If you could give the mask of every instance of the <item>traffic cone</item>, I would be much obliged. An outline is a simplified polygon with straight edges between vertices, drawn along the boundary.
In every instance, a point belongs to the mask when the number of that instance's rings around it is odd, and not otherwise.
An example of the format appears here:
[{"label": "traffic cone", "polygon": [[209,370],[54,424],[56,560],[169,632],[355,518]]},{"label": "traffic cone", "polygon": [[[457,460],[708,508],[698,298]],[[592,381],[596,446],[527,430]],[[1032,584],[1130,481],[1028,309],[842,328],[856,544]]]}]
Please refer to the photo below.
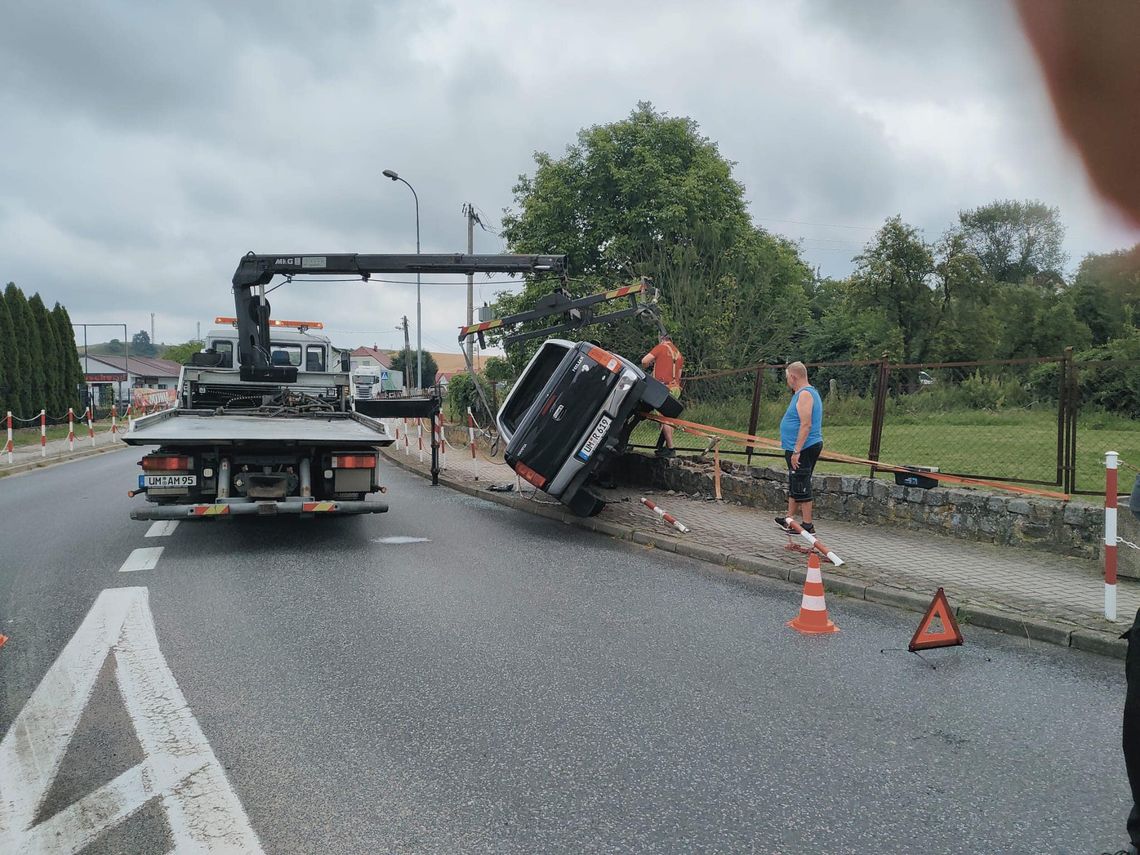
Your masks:
[{"label": "traffic cone", "polygon": [[808,558],[808,568],[799,615],[786,624],[801,633],[810,635],[836,633],[840,630],[830,621],[826,607],[819,555],[813,551]]}]

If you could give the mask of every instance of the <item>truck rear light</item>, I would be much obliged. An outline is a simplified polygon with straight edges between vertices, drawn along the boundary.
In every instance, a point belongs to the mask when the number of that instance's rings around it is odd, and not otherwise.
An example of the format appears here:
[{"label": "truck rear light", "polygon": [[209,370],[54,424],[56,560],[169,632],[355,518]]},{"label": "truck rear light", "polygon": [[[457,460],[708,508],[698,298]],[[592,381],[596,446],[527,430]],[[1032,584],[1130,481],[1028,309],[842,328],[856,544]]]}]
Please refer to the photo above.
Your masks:
[{"label": "truck rear light", "polygon": [[537,488],[542,489],[546,483],[547,479],[532,469],[521,462],[516,461],[514,467],[517,474]]},{"label": "truck rear light", "polygon": [[617,373],[621,371],[621,363],[619,359],[611,353],[602,348],[594,346],[590,348],[587,354],[590,358],[602,365],[612,372]]},{"label": "truck rear light", "polygon": [[365,454],[363,455],[333,455],[331,461],[331,467],[335,469],[365,469],[374,468],[376,464],[376,456]]},{"label": "truck rear light", "polygon": [[150,455],[143,458],[139,463],[144,471],[165,471],[188,470],[192,469],[192,458],[188,456]]}]

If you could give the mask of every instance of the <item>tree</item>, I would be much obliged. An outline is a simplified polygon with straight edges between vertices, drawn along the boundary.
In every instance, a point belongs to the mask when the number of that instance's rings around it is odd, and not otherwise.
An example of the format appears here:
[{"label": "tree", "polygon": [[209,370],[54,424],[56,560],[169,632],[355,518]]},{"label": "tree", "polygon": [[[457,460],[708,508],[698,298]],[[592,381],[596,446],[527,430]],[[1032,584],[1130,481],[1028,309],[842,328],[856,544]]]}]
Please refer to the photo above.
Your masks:
[{"label": "tree", "polygon": [[[391,369],[403,372],[406,384],[412,387],[416,386],[418,364],[417,355],[418,351],[412,349],[406,351],[402,350],[395,354],[391,361]],[[438,372],[438,366],[431,353],[423,350],[422,369],[422,377],[425,388],[433,386]],[[405,359],[409,367],[405,370]]]},{"label": "tree", "polygon": [[130,349],[131,355],[145,357],[156,356],[157,350],[151,341],[148,333],[144,330],[141,330],[132,336]]},{"label": "tree", "polygon": [[1038,201],[1020,201],[1004,200],[959,213],[960,228],[968,250],[976,256],[995,282],[1018,283],[1029,281],[1054,289],[1063,284],[1063,270],[1067,257],[1063,250],[1065,230],[1058,207],[1049,207]]},{"label": "tree", "polygon": [[878,311],[898,333],[903,349],[896,356],[906,362],[921,362],[930,357],[935,338],[934,334],[941,318],[940,306],[934,290],[936,269],[933,250],[921,237],[917,229],[903,223],[899,215],[887,220],[865,252],[856,257],[857,268],[852,278],[851,295],[855,309]]},{"label": "tree", "polygon": [[19,380],[16,370],[16,342],[11,315],[7,306],[7,301],[0,295],[0,415],[16,406],[15,402]]},{"label": "tree", "polygon": [[[690,118],[664,116],[641,102],[625,120],[583,129],[561,159],[536,152],[534,177],[522,175],[513,189],[517,209],[504,212],[502,232],[512,251],[524,253],[565,253],[574,278],[567,285],[572,296],[581,296],[648,275],[661,290],[666,319],[691,371],[727,366],[768,350],[780,352],[780,341],[803,318],[805,285],[811,278],[793,246],[754,227],[747,216],[743,187],[732,176],[732,166]],[[592,328],[583,335],[604,338],[608,346],[628,356],[640,356],[655,340],[654,330],[625,323],[622,327]],[[495,306],[500,317],[527,309],[551,290],[550,283],[531,279],[520,294],[500,294]],[[509,354],[516,368],[521,368],[537,343]]]},{"label": "tree", "polygon": [[168,347],[164,353],[162,358],[184,365],[188,363],[194,354],[201,351],[204,346],[204,342],[199,340],[190,340],[190,341]]},{"label": "tree", "polygon": [[12,409],[22,417],[27,418],[43,406],[42,393],[44,384],[43,373],[42,347],[39,334],[34,325],[25,295],[14,283],[9,282],[5,290],[4,297],[12,318],[17,357],[16,382],[17,393],[13,396]]},{"label": "tree", "polygon": [[56,302],[51,313],[52,320],[58,341],[60,360],[62,367],[63,383],[61,389],[63,399],[60,404],[60,414],[68,407],[77,407],[79,403],[79,390],[85,381],[77,352],[74,331],[68,312],[60,303]]},{"label": "tree", "polygon": [[1126,334],[1140,315],[1140,243],[1129,249],[1103,254],[1089,254],[1081,262],[1070,291],[1076,316],[1090,328],[1094,344],[1099,345]]},{"label": "tree", "polygon": [[53,412],[58,412],[62,398],[63,382],[63,367],[60,359],[58,339],[50,315],[40,296],[37,292],[29,300],[28,304],[33,324],[37,330],[40,342],[44,384],[41,399],[41,406]]},{"label": "tree", "polygon": [[106,352],[110,354],[122,354],[124,351],[123,343],[116,338],[112,338],[105,347]]}]

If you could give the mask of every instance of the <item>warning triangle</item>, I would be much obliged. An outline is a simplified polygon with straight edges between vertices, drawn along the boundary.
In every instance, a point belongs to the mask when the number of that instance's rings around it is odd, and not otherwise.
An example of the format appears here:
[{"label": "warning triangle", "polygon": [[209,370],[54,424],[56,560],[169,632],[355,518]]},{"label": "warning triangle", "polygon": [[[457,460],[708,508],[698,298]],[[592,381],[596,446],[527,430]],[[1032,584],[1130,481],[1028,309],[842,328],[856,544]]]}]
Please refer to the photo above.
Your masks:
[{"label": "warning triangle", "polygon": [[[940,586],[908,646],[910,652],[926,649],[962,645],[964,640],[943,589]],[[936,620],[940,626],[933,626]]]}]

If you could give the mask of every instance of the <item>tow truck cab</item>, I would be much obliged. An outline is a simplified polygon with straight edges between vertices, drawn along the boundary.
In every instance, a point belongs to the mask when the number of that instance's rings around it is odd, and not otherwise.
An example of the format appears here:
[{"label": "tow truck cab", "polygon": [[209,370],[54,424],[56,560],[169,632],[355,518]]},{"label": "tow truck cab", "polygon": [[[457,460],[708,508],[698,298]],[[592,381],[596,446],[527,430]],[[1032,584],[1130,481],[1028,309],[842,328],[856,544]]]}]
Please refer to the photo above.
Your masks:
[{"label": "tow truck cab", "polygon": [[605,459],[625,445],[639,414],[655,409],[674,417],[682,412],[680,403],[670,396],[666,387],[629,360],[592,344],[553,339],[545,341],[525,369],[498,413],[497,424],[506,442],[505,461],[525,480],[563,502],[578,516],[591,516],[599,513],[605,503],[582,487]]}]

